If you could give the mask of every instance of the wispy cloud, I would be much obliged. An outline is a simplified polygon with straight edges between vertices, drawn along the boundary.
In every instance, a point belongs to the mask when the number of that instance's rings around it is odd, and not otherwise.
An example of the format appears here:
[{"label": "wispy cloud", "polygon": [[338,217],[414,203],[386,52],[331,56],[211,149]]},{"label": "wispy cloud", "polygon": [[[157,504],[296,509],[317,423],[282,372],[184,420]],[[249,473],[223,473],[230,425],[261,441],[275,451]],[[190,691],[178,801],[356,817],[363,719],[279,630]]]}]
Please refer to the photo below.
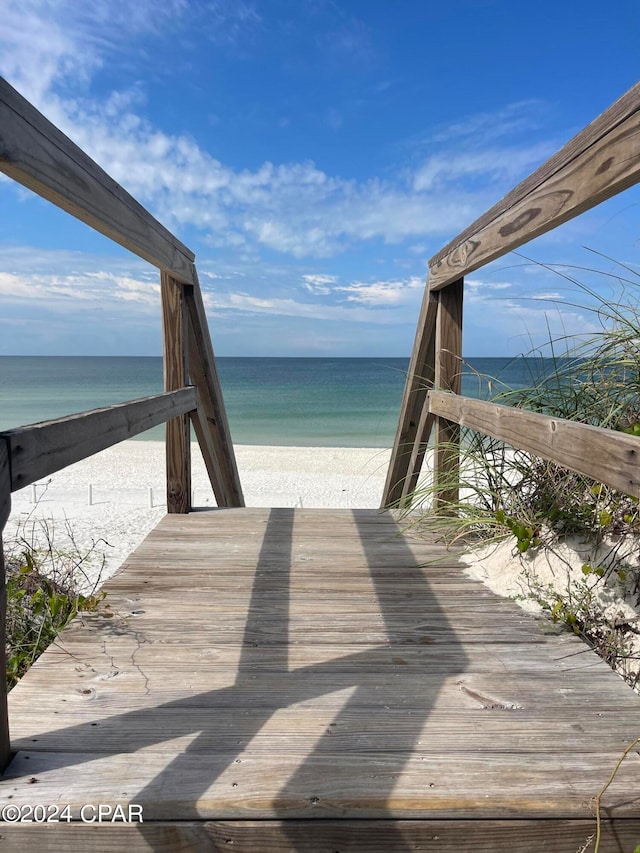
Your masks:
[{"label": "wispy cloud", "polygon": [[330,293],[332,289],[331,286],[337,281],[337,277],[333,275],[319,274],[305,274],[303,277],[303,285],[309,292],[321,295],[326,295]]},{"label": "wispy cloud", "polygon": [[393,307],[416,301],[416,295],[421,294],[424,289],[425,283],[423,279],[417,277],[413,277],[406,280],[388,281],[378,281],[369,283],[355,282],[349,285],[336,288],[336,290],[347,293],[347,301],[354,302],[374,307]]},{"label": "wispy cloud", "polygon": [[[111,53],[144,37],[156,37],[171,26],[179,30],[183,17],[207,19],[213,41],[237,40],[241,31],[261,26],[257,7],[247,3],[170,1],[160,5],[144,0],[131,6],[123,0],[91,4],[91,12],[76,0],[60,0],[54,7],[46,0],[9,1],[0,34],[0,69],[43,108],[47,115],[168,226],[181,232],[191,227],[217,247],[263,247],[295,258],[330,257],[361,242],[380,241],[391,244],[413,239],[447,237],[464,226],[488,204],[497,178],[508,184],[544,157],[550,147],[542,143],[524,146],[434,153],[415,166],[384,178],[357,180],[329,174],[311,162],[264,163],[253,169],[232,168],[185,134],[166,133],[142,115],[146,93],[135,78],[126,90],[113,90],[101,98],[83,92],[79,79],[88,82]],[[336,26],[328,29],[332,50],[370,52],[366,26],[331,7]],[[491,124],[489,116],[481,116],[457,134],[468,138],[473,130]],[[522,122],[522,107],[502,117],[502,122]],[[340,118],[335,109],[328,118],[336,127]]]},{"label": "wispy cloud", "polygon": [[507,183],[512,183],[524,174],[531,171],[553,153],[555,147],[546,142],[526,147],[516,147],[488,148],[481,151],[464,152],[453,156],[437,155],[430,157],[415,173],[413,187],[418,192],[457,183],[462,179],[497,179]]}]

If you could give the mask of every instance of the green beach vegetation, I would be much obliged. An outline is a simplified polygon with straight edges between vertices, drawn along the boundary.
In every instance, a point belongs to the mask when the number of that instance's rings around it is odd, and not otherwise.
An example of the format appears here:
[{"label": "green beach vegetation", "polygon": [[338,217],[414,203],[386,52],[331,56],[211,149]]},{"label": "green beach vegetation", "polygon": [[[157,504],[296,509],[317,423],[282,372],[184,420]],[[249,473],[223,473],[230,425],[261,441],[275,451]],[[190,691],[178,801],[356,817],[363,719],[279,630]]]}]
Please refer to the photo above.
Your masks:
[{"label": "green beach vegetation", "polygon": [[91,564],[94,577],[96,560],[105,563],[97,541],[85,550],[78,545],[68,521],[65,524],[64,546],[58,546],[54,522],[50,520],[27,517],[21,521],[14,535],[4,541],[7,604],[6,617],[6,682],[8,691],[15,685],[34,662],[56,638],[58,634],[78,613],[96,610],[100,604],[104,615],[109,615],[110,606],[103,603],[106,594],[99,591],[100,571],[96,583],[89,583],[86,567]]},{"label": "green beach vegetation", "polygon": [[[413,513],[434,523],[431,507],[440,492],[458,488],[459,502],[437,516],[437,525],[450,542],[464,542],[470,557],[505,558],[519,569],[518,593],[512,597],[535,605],[553,620],[580,635],[637,690],[640,683],[640,506],[636,498],[474,431],[461,429],[460,465],[451,482],[428,479],[419,485],[412,499]],[[613,272],[601,273],[615,288],[615,296],[605,296],[579,279],[580,269],[563,267],[558,273],[573,286],[571,294],[558,305],[587,308],[598,330],[583,336],[566,336],[550,340],[547,346],[526,355],[552,358],[553,368],[534,378],[530,387],[511,390],[493,378],[484,377],[494,402],[640,436],[640,275],[627,265],[617,264]]]}]

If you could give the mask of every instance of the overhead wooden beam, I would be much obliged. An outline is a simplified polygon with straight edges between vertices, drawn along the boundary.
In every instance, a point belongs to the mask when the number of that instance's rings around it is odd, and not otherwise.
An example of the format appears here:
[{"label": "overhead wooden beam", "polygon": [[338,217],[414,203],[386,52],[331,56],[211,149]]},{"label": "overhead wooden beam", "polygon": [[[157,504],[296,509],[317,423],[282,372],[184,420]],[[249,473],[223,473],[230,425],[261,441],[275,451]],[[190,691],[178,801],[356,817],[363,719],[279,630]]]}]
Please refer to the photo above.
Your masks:
[{"label": "overhead wooden beam", "polygon": [[177,279],[191,284],[193,253],[185,246],[86,154],[4,80],[0,77],[0,170],[12,178],[157,267],[171,273]]},{"label": "overhead wooden beam", "polygon": [[143,432],[176,416],[194,410],[197,405],[197,394],[195,388],[189,387],[173,393],[155,395],[137,400],[11,430],[0,433],[0,444],[2,439],[7,442],[10,456],[11,491],[16,491],[73,463],[79,461],[121,441]]},{"label": "overhead wooden beam", "polygon": [[429,409],[434,414],[493,437],[515,447],[584,475],[634,497],[640,497],[640,438],[623,433],[516,408],[459,396],[455,394],[431,391],[429,395]]},{"label": "overhead wooden beam", "polygon": [[[435,332],[438,301],[432,293],[427,282],[424,295],[401,404],[401,410],[393,446],[381,504],[383,508],[399,504],[403,496],[403,489],[407,478],[428,388],[432,386],[435,372]],[[417,464],[417,454],[413,460]]]},{"label": "overhead wooden beam", "polygon": [[229,426],[201,291],[198,281],[197,272],[194,267],[195,286],[184,287],[185,301],[189,319],[189,370],[192,382],[198,387],[199,408],[193,419],[196,433],[218,505],[228,507],[244,507],[244,500]]},{"label": "overhead wooden beam", "polygon": [[431,289],[439,289],[583,212],[638,182],[640,178],[640,84],[637,84],[548,161],[446,246],[429,261]]},{"label": "overhead wooden beam", "polygon": [[[182,284],[167,273],[161,272],[161,287],[163,330],[163,364],[164,388],[166,392],[176,391],[188,385],[189,381],[187,345],[188,347],[187,315]],[[166,422],[166,457],[167,509],[168,513],[188,513],[191,507],[191,478],[190,419],[184,414]]]}]

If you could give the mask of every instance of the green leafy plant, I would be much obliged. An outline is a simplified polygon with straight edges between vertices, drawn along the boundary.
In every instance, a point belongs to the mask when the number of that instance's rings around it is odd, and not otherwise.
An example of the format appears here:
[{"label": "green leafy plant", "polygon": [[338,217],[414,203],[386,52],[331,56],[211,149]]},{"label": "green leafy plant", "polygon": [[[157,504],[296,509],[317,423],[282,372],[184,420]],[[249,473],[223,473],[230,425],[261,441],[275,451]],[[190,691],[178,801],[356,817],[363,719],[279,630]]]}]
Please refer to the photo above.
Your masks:
[{"label": "green leafy plant", "polygon": [[[428,476],[414,493],[407,517],[415,524],[437,525],[448,542],[465,542],[471,547],[502,539],[514,538],[514,550],[524,561],[535,548],[552,552],[570,536],[580,541],[591,554],[583,559],[582,580],[566,588],[543,588],[534,576],[526,578],[529,594],[555,622],[561,622],[586,639],[611,665],[625,664],[627,680],[634,686],[638,683],[638,665],[633,665],[630,640],[637,634],[637,627],[621,620],[619,625],[604,617],[598,588],[616,582],[640,604],[640,517],[638,499],[561,466],[510,447],[494,438],[462,428],[460,432],[460,463],[445,482]],[[640,275],[633,269],[620,264],[617,273],[604,274],[618,289],[614,298],[581,283],[572,269],[564,267],[557,273],[571,283],[573,294],[558,304],[590,310],[600,329],[596,334],[550,340],[547,346],[528,353],[523,365],[532,368],[532,381],[528,388],[509,389],[496,378],[477,378],[482,395],[498,403],[640,436]],[[432,511],[452,489],[460,496],[445,514]],[[610,555],[604,564],[599,556],[604,549]],[[456,445],[443,450],[456,452]]]},{"label": "green leafy plant", "polygon": [[70,544],[64,549],[56,549],[53,523],[28,519],[22,522],[16,534],[5,546],[7,608],[6,617],[7,689],[11,689],[39,656],[56,638],[59,632],[79,613],[101,608],[105,616],[111,616],[110,605],[103,603],[106,594],[98,590],[100,570],[95,584],[89,584],[84,567],[99,558],[104,565],[104,556],[100,557],[97,542],[84,551],[78,547],[67,522],[66,538]]}]

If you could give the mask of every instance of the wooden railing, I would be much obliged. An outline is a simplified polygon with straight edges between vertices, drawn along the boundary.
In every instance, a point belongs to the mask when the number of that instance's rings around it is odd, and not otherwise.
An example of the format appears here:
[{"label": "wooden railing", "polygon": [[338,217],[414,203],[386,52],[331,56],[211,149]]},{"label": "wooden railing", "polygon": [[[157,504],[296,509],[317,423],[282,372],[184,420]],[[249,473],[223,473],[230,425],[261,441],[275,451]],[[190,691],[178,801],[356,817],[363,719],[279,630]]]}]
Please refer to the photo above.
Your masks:
[{"label": "wooden railing", "polygon": [[606,430],[459,397],[462,356],[463,284],[464,276],[640,181],[640,84],[636,85],[543,165],[433,257],[429,263],[429,272],[382,501],[383,507],[409,503],[417,484],[429,437],[435,426],[434,493],[437,497],[435,507],[457,501],[456,489],[437,487],[454,481],[460,455],[456,450],[460,423],[554,461],[638,497],[640,443],[637,438]]},{"label": "wooden railing", "polygon": [[[127,192],[0,77],[0,170],[157,267],[160,271],[163,331],[164,387],[167,393],[0,433],[0,535],[10,514],[11,492],[160,423],[166,422],[167,510],[171,513],[189,512],[191,494],[190,421],[193,425],[218,506],[244,506],[243,497],[193,253],[166,229]],[[6,671],[5,627],[6,601],[4,562],[0,543],[0,679]],[[6,767],[10,754],[6,691],[0,689],[0,772]]]}]

